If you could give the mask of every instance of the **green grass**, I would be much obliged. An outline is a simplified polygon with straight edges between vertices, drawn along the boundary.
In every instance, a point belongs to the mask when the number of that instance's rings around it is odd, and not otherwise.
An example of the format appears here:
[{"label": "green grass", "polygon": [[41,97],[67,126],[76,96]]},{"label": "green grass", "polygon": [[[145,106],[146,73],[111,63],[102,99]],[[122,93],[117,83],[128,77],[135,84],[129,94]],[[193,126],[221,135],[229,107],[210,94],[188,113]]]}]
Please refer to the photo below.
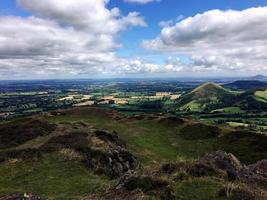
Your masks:
[{"label": "green grass", "polygon": [[[116,131],[127,144],[127,149],[137,157],[145,168],[150,168],[154,169],[163,163],[180,160],[190,161],[198,158],[207,153],[220,149],[234,154],[243,162],[247,164],[266,158],[267,153],[266,148],[267,141],[265,135],[258,135],[244,131],[240,133],[230,133],[232,129],[221,127],[221,131],[207,124],[202,124],[189,120],[184,123],[178,122],[172,120],[168,121],[155,119],[147,119],[137,120],[129,118],[125,118],[121,120],[116,120],[105,112],[87,110],[82,112],[71,112],[66,115],[43,117],[50,122],[61,124],[75,125],[76,122],[84,122],[94,128],[103,130]],[[80,163],[71,161],[67,161],[54,154],[46,155],[41,160],[27,160],[12,164],[5,163],[0,165],[0,194],[7,194],[17,192],[32,192],[37,194],[46,199],[78,199],[101,189],[105,189],[113,183],[105,177],[97,176]],[[174,190],[176,195],[182,200],[197,199],[195,200],[217,199],[216,194],[218,190],[222,187],[223,181],[207,177],[205,178],[193,178],[175,183]],[[38,137],[13,148],[27,148],[31,146],[38,146],[47,140],[48,136]]]},{"label": "green grass", "polygon": [[21,161],[17,163],[6,163],[0,165],[0,195],[16,193],[32,192],[37,194],[46,199],[64,200],[69,199],[79,199],[84,196],[106,188],[109,186],[110,182],[106,177],[93,175],[94,174],[81,164],[71,161],[67,161],[55,155],[45,155],[42,159],[33,161]]},{"label": "green grass", "polygon": [[242,113],[246,112],[241,109],[242,108],[236,107],[224,107],[226,108],[217,109],[212,111],[212,113],[218,112],[223,113],[233,114],[238,113]]},{"label": "green grass", "polygon": [[193,142],[185,139],[181,133],[182,125],[171,125],[151,120],[125,121],[124,122],[113,120],[108,117],[100,117],[88,114],[87,115],[77,116],[58,116],[49,118],[48,120],[56,123],[63,122],[73,122],[82,120],[93,126],[94,128],[107,130],[110,131],[117,131],[124,141],[127,141],[127,148],[142,161],[144,165],[159,164],[179,159],[186,160],[190,160],[195,159],[213,150],[216,141],[214,138],[202,139],[197,139]]},{"label": "green grass", "polygon": [[257,91],[255,92],[255,96],[260,99],[263,100],[267,101],[267,90],[263,91]]},{"label": "green grass", "polygon": [[175,186],[175,196],[176,196],[181,200],[211,200],[209,199],[215,200],[224,199],[222,198],[217,197],[217,192],[223,187],[223,183],[219,182],[221,181],[216,179],[205,177],[207,178],[200,178],[190,179],[186,181],[177,182]]},{"label": "green grass", "polygon": [[265,135],[261,134],[257,134],[252,132],[244,131],[238,131],[236,132],[228,133],[224,135],[218,139],[218,148],[227,152],[231,152],[232,153],[242,162],[247,164],[251,164],[263,159],[267,159],[267,138]]},{"label": "green grass", "polygon": [[198,111],[203,110],[203,108],[201,104],[196,102],[197,101],[192,101],[181,107],[182,110],[186,110],[190,109],[190,111]]}]

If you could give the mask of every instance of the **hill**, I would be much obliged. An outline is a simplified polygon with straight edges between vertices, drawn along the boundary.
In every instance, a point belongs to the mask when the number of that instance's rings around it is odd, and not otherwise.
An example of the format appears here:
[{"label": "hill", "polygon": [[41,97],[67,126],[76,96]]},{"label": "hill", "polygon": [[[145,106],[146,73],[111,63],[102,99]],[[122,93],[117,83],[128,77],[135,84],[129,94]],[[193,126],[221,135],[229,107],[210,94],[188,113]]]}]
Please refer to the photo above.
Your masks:
[{"label": "hill", "polygon": [[[15,130],[16,134],[5,134],[6,142],[0,148],[0,199],[39,199],[32,197],[39,196],[43,199],[86,199],[90,200],[107,199],[182,199],[186,200],[192,199],[201,200],[208,199],[252,199],[266,190],[266,181],[262,175],[266,174],[266,162],[255,162],[267,158],[267,137],[263,134],[242,130],[237,130],[221,126],[217,126],[193,120],[154,114],[149,114],[133,117],[126,116],[113,110],[96,108],[75,108],[67,110],[58,111],[56,115],[39,116],[34,119],[25,119],[19,123],[15,121],[0,125],[0,135],[4,129],[11,133]],[[24,130],[28,130],[28,124],[33,130],[37,130],[41,122],[43,127],[52,127],[37,136],[29,137]],[[23,197],[25,192],[33,198]],[[11,142],[15,136],[18,143]],[[12,129],[16,124],[17,130]],[[239,198],[239,195],[246,195]]]},{"label": "hill", "polygon": [[255,75],[257,76],[250,77],[250,79],[255,80],[267,80],[267,76],[261,75]]},{"label": "hill", "polygon": [[177,104],[178,106],[181,110],[200,111],[206,111],[210,110],[224,107],[226,105],[231,104],[236,95],[234,92],[227,90],[221,86],[217,84],[213,83],[205,83],[196,88],[190,92],[184,95],[179,99]]},{"label": "hill", "polygon": [[244,90],[248,90],[262,88],[267,87],[267,82],[255,80],[241,80],[237,81],[230,83],[224,85],[225,88],[233,89]]}]

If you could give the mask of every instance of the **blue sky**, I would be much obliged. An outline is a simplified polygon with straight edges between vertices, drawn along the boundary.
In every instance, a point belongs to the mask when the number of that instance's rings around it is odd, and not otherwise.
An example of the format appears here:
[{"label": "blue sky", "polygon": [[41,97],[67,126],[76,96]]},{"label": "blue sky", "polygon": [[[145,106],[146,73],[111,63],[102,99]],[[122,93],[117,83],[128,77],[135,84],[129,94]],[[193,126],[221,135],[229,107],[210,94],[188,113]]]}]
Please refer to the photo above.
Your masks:
[{"label": "blue sky", "polygon": [[[0,0],[0,18],[2,25],[0,23],[0,39],[3,38],[3,50],[0,49],[0,79],[12,78],[16,79],[47,78],[111,77],[128,77],[189,76],[193,74],[197,76],[247,76],[251,74],[267,74],[267,58],[261,53],[265,48],[267,38],[265,34],[267,29],[265,20],[267,16],[265,9],[267,5],[267,0],[163,0],[144,4],[126,2],[126,0],[69,0],[63,1],[41,0]],[[24,37],[32,33],[33,37]],[[72,3],[75,9],[70,8]],[[224,36],[226,41],[221,41]],[[4,47],[9,50],[4,52]],[[44,45],[46,49],[41,49]]]}]

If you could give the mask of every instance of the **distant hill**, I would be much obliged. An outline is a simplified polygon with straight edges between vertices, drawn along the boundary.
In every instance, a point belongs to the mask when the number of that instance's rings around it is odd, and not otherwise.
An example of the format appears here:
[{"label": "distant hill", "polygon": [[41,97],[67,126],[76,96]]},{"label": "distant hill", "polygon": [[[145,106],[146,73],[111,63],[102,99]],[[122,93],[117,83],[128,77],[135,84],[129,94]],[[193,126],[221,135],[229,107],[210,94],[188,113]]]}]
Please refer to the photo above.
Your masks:
[{"label": "distant hill", "polygon": [[[182,111],[205,112],[217,112],[238,113],[242,113],[246,111],[261,111],[267,110],[266,91],[263,89],[259,90],[253,89],[245,92],[241,92],[233,91],[226,89],[220,85],[213,83],[206,83],[199,86],[190,92],[185,94],[181,96],[177,103],[177,107]],[[239,81],[232,83],[232,86],[241,86],[245,87],[245,85],[250,85],[246,82]],[[264,82],[261,82],[256,85],[262,86]]]},{"label": "distant hill", "polygon": [[267,87],[267,82],[256,80],[240,80],[230,83],[224,85],[225,88],[236,89],[242,90],[246,90],[262,88]]},{"label": "distant hill", "polygon": [[257,76],[250,77],[250,79],[257,80],[267,80],[267,76],[261,75],[255,75]]},{"label": "distant hill", "polygon": [[227,104],[227,105],[231,103],[233,99],[235,99],[236,94],[235,93],[228,90],[217,84],[213,83],[205,83],[196,88],[190,92],[184,95],[179,99],[178,103],[178,107],[182,110],[198,111],[211,110],[211,109],[221,107]]}]

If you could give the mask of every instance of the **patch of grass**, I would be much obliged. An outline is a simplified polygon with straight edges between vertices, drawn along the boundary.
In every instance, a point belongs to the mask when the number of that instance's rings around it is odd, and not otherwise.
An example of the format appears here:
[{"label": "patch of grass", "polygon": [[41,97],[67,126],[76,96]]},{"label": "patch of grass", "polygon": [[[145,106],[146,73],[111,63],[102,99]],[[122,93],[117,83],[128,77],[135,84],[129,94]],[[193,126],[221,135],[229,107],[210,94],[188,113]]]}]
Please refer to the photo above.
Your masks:
[{"label": "patch of grass", "polygon": [[222,198],[217,197],[217,193],[219,189],[223,187],[223,183],[217,180],[207,177],[203,178],[200,178],[190,179],[186,181],[177,182],[175,186],[175,196],[176,196],[181,200],[208,200],[210,199],[215,200],[224,199]]},{"label": "patch of grass", "polygon": [[242,113],[246,112],[241,109],[242,108],[236,107],[224,107],[226,108],[217,109],[212,111],[211,113],[217,113],[215,112],[224,113],[233,114],[238,113]]},{"label": "patch of grass", "polygon": [[109,186],[110,182],[107,177],[99,176],[95,175],[81,164],[71,161],[67,161],[56,155],[45,155],[42,159],[33,161],[26,160],[15,163],[5,163],[0,165],[0,195],[5,195],[15,193],[33,192],[45,199],[65,200],[66,199],[78,199],[82,197],[95,192],[99,190],[103,190]]},{"label": "patch of grass", "polygon": [[257,91],[255,92],[255,96],[260,99],[267,101],[267,90],[263,90],[265,91]]},{"label": "patch of grass", "polygon": [[206,139],[213,138],[217,137],[220,133],[220,131],[217,127],[204,124],[199,123],[197,124],[190,124],[184,127],[181,131],[181,135],[184,139],[189,140]]},{"label": "patch of grass", "polygon": [[261,134],[257,134],[252,132],[244,131],[236,131],[238,132],[233,132],[226,134],[218,139],[218,148],[227,152],[233,153],[238,158],[244,163],[249,164],[255,163],[259,160],[266,159],[267,157],[267,138],[265,135]]}]

